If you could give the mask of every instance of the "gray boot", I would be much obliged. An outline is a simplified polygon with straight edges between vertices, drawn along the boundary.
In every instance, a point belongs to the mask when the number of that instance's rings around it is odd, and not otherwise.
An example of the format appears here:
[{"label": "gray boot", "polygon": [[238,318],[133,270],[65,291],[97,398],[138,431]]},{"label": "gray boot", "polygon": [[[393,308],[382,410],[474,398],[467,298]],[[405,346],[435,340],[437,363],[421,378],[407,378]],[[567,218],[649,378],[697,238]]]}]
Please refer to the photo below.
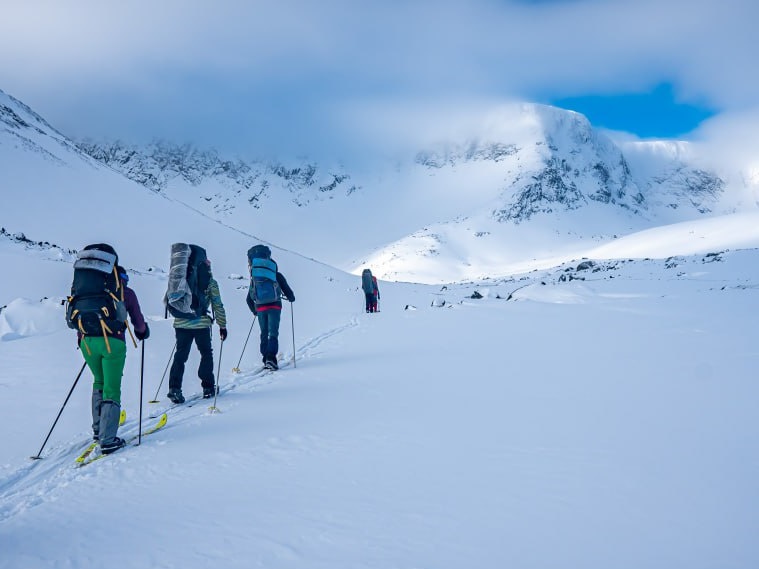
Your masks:
[{"label": "gray boot", "polygon": [[124,441],[116,436],[119,427],[120,411],[120,404],[110,400],[104,400],[101,405],[99,433],[100,435],[100,445],[103,453],[107,454],[124,446]]},{"label": "gray boot", "polygon": [[93,390],[91,402],[92,412],[92,422],[93,440],[99,440],[100,425],[101,417],[101,408],[103,400],[103,390]]}]

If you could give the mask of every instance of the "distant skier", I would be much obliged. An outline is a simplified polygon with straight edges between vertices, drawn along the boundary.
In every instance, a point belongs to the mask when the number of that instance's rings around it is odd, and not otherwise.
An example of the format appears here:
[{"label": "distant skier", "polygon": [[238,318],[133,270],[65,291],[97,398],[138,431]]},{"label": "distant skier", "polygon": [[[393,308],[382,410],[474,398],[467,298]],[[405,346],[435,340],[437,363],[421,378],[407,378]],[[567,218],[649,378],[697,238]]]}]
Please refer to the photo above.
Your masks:
[{"label": "distant skier", "polygon": [[142,313],[136,294],[127,284],[129,279],[126,270],[117,264],[118,258],[113,247],[104,243],[86,246],[79,254],[74,266],[74,278],[67,308],[67,319],[69,326],[78,330],[78,344],[94,377],[91,401],[93,440],[99,441],[102,454],[111,454],[127,443],[117,435],[120,415],[121,385],[126,355],[125,332],[128,326],[127,315],[132,322],[136,336],[141,342],[149,337],[150,331]]},{"label": "distant skier", "polygon": [[366,306],[366,312],[369,313],[378,312],[378,302],[380,295],[376,278],[372,274],[369,268],[363,270],[362,275],[362,289],[365,294]]},{"label": "distant skier", "polygon": [[282,306],[281,298],[282,294],[291,304],[295,299],[294,293],[283,275],[278,270],[276,262],[271,259],[271,251],[267,246],[260,244],[249,249],[248,254],[249,271],[251,276],[249,290],[246,300],[249,309],[257,315],[260,329],[260,351],[265,368],[272,370],[277,370],[278,337]]}]

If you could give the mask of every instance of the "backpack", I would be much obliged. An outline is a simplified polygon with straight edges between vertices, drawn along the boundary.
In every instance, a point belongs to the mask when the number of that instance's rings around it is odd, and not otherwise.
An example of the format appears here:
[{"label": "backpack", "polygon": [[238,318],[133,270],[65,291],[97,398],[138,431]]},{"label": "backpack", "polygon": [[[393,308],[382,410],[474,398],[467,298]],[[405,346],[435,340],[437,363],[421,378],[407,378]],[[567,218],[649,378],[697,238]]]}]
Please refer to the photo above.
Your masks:
[{"label": "backpack", "polygon": [[362,290],[367,294],[374,294],[375,288],[371,271],[368,268],[363,270],[362,275]]},{"label": "backpack", "polygon": [[67,298],[66,321],[69,328],[75,329],[85,336],[103,335],[107,340],[107,335],[125,331],[128,312],[124,300],[124,289],[116,269],[118,257],[112,246],[105,244],[93,244],[87,246],[77,254],[77,259],[74,264],[74,273],[70,296]]},{"label": "backpack", "polygon": [[176,243],[171,246],[171,260],[167,292],[164,298],[167,310],[174,318],[196,319],[207,314],[208,301],[206,291],[210,282],[211,275],[210,270],[206,262],[207,256],[205,249],[196,245]]},{"label": "backpack", "polygon": [[274,303],[280,301],[281,295],[281,290],[277,280],[277,264],[271,258],[271,251],[266,245],[257,245],[249,249],[248,254],[248,258],[251,276],[249,291],[249,298],[258,306]]}]

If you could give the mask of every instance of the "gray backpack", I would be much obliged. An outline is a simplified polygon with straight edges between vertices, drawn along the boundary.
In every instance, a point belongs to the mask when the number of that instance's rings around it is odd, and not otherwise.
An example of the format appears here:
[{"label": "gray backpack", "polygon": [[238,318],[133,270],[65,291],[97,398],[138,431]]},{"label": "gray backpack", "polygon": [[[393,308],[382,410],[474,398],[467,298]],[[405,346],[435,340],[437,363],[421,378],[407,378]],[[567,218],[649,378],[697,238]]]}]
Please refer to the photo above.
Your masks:
[{"label": "gray backpack", "polygon": [[177,318],[194,319],[206,315],[208,302],[205,293],[210,281],[210,272],[205,262],[207,258],[206,251],[200,246],[181,243],[176,243],[171,246],[171,260],[167,290],[164,300],[168,313]]}]

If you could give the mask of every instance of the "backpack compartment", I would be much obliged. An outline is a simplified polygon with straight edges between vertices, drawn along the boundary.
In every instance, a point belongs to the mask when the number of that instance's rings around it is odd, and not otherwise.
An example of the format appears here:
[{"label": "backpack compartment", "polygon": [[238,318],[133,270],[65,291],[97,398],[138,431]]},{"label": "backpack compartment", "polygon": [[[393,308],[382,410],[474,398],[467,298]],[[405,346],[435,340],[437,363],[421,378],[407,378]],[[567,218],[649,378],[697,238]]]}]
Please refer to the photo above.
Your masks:
[{"label": "backpack compartment", "polygon": [[278,284],[274,281],[266,279],[253,279],[251,287],[251,297],[257,306],[274,303],[279,301],[281,296],[280,290]]},{"label": "backpack compartment", "polygon": [[271,281],[276,281],[277,266],[275,262],[270,259],[260,258],[254,258],[251,262],[251,276],[255,279],[267,279]]},{"label": "backpack compartment", "polygon": [[192,294],[187,279],[189,260],[191,253],[191,249],[189,245],[182,243],[176,243],[171,245],[171,251],[169,275],[167,292],[164,299],[169,312],[175,317],[177,313],[182,314],[188,314],[191,310]]},{"label": "backpack compartment", "polygon": [[189,263],[187,279],[192,295],[191,309],[196,318],[206,315],[208,303],[206,295],[206,292],[210,283],[211,275],[210,269],[207,263],[207,254],[205,249],[196,245],[190,245],[191,253]]}]

